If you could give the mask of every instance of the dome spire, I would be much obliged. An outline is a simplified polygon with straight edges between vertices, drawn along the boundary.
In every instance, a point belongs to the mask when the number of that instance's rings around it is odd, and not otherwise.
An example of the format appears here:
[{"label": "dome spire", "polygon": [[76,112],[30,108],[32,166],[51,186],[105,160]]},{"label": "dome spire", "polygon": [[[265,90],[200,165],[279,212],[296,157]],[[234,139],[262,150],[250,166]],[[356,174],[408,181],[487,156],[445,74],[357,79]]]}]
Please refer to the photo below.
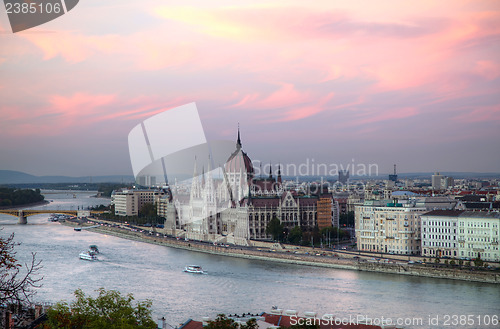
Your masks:
[{"label": "dome spire", "polygon": [[238,134],[237,141],[236,145],[239,150],[241,147],[240,131],[239,122],[238,125]]}]

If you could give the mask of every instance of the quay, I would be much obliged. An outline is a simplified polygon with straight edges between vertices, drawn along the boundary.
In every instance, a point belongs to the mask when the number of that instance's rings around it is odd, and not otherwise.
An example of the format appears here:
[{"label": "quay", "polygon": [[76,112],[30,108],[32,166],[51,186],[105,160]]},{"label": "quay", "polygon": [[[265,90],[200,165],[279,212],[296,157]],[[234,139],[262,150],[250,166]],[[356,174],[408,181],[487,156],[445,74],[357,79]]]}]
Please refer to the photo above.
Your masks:
[{"label": "quay", "polygon": [[61,224],[73,227],[86,227],[98,224],[100,226],[87,230],[99,233],[112,235],[121,238],[192,251],[234,257],[301,265],[352,270],[437,278],[496,284],[500,284],[500,272],[496,270],[485,270],[449,268],[427,264],[409,264],[403,261],[385,262],[373,261],[374,256],[360,255],[353,253],[341,253],[341,251],[328,251],[317,249],[292,246],[285,246],[280,249],[281,245],[268,242],[252,241],[254,245],[248,247],[242,246],[216,245],[212,243],[179,239],[156,232],[149,233],[149,228],[144,228],[145,233],[118,228],[114,222],[92,220],[92,222],[85,224],[69,221]]}]

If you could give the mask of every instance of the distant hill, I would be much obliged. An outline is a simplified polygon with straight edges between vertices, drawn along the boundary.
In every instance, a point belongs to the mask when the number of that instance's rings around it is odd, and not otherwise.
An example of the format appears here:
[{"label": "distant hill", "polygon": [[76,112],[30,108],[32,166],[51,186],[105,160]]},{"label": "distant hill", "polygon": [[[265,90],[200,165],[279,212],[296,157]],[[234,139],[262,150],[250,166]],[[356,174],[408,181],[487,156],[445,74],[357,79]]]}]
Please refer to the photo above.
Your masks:
[{"label": "distant hill", "polygon": [[19,184],[42,183],[88,183],[90,182],[95,183],[114,182],[118,183],[122,182],[134,182],[134,177],[130,175],[120,175],[98,176],[85,176],[81,177],[59,176],[35,176],[23,172],[7,170],[0,170],[0,184]]}]

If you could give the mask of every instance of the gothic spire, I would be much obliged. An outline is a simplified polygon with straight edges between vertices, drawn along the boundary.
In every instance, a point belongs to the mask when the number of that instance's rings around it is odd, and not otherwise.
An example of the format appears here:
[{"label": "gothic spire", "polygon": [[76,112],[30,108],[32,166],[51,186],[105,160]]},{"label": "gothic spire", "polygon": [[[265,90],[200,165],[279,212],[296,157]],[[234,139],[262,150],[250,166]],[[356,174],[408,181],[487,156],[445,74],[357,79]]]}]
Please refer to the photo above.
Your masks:
[{"label": "gothic spire", "polygon": [[238,125],[238,134],[237,141],[236,145],[239,150],[241,147],[240,131],[239,122]]}]

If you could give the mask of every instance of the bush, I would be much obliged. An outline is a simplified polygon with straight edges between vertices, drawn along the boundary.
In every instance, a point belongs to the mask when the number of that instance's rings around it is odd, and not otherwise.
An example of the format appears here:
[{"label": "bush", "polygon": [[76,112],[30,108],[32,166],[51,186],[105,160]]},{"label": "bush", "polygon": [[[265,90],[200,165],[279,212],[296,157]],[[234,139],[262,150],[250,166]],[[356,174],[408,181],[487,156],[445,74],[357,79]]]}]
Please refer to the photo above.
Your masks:
[{"label": "bush", "polygon": [[154,329],[157,327],[155,322],[153,321],[151,313],[152,302],[148,300],[143,302],[138,302],[135,307],[133,304],[134,299],[132,295],[122,296],[120,292],[113,290],[106,291],[104,288],[99,288],[97,298],[87,297],[80,288],[74,292],[76,300],[69,305],[65,302],[59,302],[53,308],[48,311],[48,319],[43,325],[43,329],[67,328],[78,329]]}]

